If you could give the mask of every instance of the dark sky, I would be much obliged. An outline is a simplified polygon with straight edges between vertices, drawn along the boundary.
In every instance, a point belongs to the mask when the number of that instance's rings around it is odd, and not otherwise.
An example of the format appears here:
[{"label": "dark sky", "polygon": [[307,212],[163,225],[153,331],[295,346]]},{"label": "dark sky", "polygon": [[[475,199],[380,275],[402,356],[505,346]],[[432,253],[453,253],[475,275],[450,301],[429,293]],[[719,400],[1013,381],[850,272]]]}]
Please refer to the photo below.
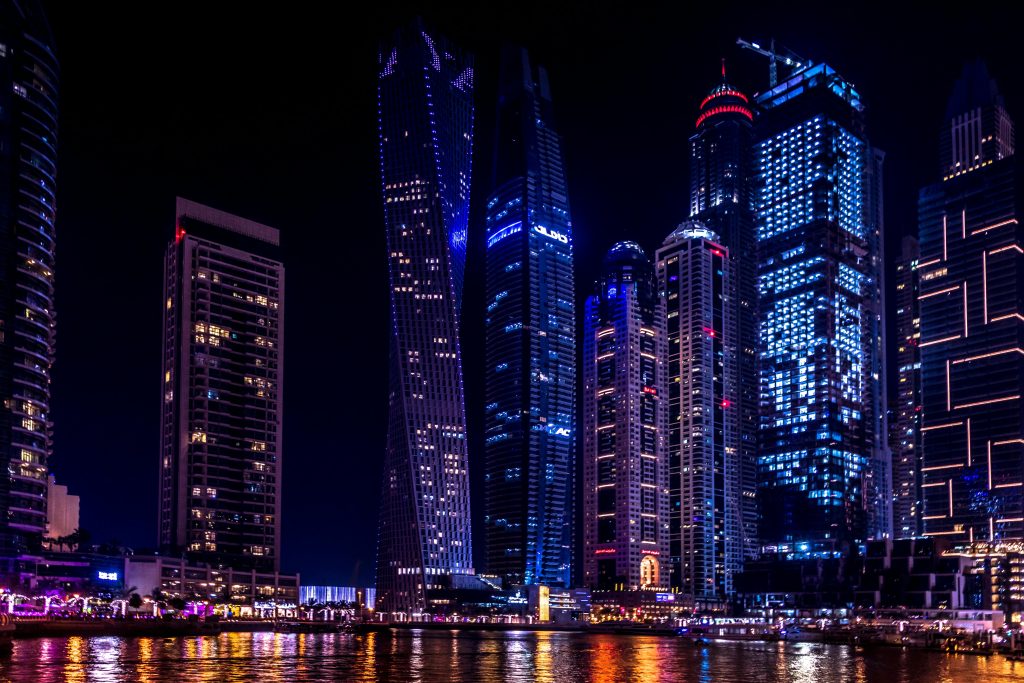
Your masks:
[{"label": "dark sky", "polygon": [[173,230],[173,200],[177,194],[280,228],[286,272],[283,569],[302,572],[304,583],[372,582],[378,490],[385,435],[388,314],[384,234],[379,200],[376,118],[377,45],[400,23],[416,15],[477,56],[477,124],[471,252],[464,340],[472,467],[479,468],[481,408],[480,201],[487,192],[498,46],[505,40],[523,44],[549,69],[565,150],[574,222],[579,297],[585,296],[603,252],[615,239],[634,239],[651,251],[687,213],[687,144],[699,101],[716,82],[720,56],[729,59],[731,81],[750,92],[765,88],[767,62],[734,46],[737,35],[764,42],[770,35],[803,57],[829,62],[858,87],[867,105],[871,140],[886,151],[886,240],[893,255],[901,235],[914,232],[916,187],[935,178],[937,133],[950,89],[965,59],[984,57],[1002,86],[1012,115],[1021,112],[1016,24],[991,5],[966,4],[964,13],[952,17],[831,2],[774,7],[767,3],[620,3],[611,11],[596,3],[566,4],[550,1],[437,8],[409,3],[372,3],[346,18],[343,5],[277,3],[272,13],[256,3],[48,3],[62,69],[57,288],[59,325],[54,387],[55,452],[51,469],[82,498],[82,524],[98,540],[117,540],[137,548],[153,547],[156,535],[162,254]]}]

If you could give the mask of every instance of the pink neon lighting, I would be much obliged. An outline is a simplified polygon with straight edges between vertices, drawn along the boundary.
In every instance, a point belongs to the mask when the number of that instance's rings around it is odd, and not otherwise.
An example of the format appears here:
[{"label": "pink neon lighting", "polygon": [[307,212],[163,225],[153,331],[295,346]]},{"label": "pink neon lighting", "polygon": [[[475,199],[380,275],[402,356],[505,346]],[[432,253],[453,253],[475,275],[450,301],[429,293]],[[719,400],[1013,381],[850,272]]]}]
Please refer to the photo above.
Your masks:
[{"label": "pink neon lighting", "polygon": [[714,107],[703,113],[698,118],[695,125],[699,127],[704,120],[714,115],[725,113],[738,113],[746,116],[749,120],[753,120],[752,112],[746,107],[739,105],[722,105]]},{"label": "pink neon lighting", "polygon": [[726,90],[712,93],[702,100],[700,105],[700,109],[703,109],[708,102],[719,97],[728,96],[733,96],[738,98],[745,102],[749,102],[748,97],[739,91],[729,89],[731,90]]}]

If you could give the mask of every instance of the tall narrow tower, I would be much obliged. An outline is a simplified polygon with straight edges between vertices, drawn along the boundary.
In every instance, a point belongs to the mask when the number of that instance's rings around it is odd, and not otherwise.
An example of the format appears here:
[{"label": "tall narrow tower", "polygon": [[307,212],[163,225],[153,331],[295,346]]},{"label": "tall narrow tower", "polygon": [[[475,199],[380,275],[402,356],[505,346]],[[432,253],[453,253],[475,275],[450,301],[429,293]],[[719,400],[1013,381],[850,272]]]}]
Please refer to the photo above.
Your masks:
[{"label": "tall narrow tower", "polygon": [[56,319],[54,300],[58,71],[49,27],[39,2],[4,0],[0,4],[0,400],[0,457],[3,471],[0,475],[0,575],[14,576],[21,570],[16,559],[25,552],[37,550],[46,526],[47,464],[52,450],[52,422],[50,414],[50,370],[54,360]]},{"label": "tall narrow tower", "polygon": [[278,570],[280,564],[284,269],[279,259],[279,234],[276,229],[180,198],[176,202],[174,238],[167,247],[164,266],[163,337],[161,412],[159,539],[162,552],[240,569]]},{"label": "tall narrow tower", "polygon": [[381,173],[391,300],[389,420],[380,506],[377,570],[377,609],[388,612],[420,610],[431,606],[431,591],[449,586],[453,576],[472,574],[470,502],[463,381],[459,340],[459,318],[465,261],[473,129],[472,60],[416,23],[396,32],[393,43],[381,50],[378,93]]},{"label": "tall narrow tower", "polygon": [[756,204],[758,245],[761,408],[759,478],[763,542],[819,541],[830,547],[886,534],[891,526],[885,511],[892,500],[887,475],[891,464],[885,444],[884,373],[881,363],[881,155],[866,141],[861,100],[855,88],[825,63],[803,69],[756,100],[762,112],[755,135],[754,156],[758,177]]},{"label": "tall narrow tower", "polygon": [[893,513],[895,538],[908,538],[920,536],[923,531],[921,496],[921,473],[922,460],[921,435],[922,417],[921,413],[920,290],[919,245],[914,237],[904,237],[902,245],[902,252],[896,263],[896,279],[895,292],[898,377],[895,393],[896,403],[894,407],[895,423],[892,438],[893,470]]},{"label": "tall narrow tower", "polygon": [[[751,159],[753,110],[747,95],[728,83],[723,62],[721,81],[701,102],[695,133],[691,136],[690,217],[715,232],[728,253],[735,289],[726,303],[734,309],[730,316],[736,323],[736,392],[731,398],[734,413],[738,418],[736,475],[738,488],[735,492],[740,507],[739,550],[743,557],[754,557],[758,552],[758,513],[756,501],[756,470],[758,417],[757,294],[756,228],[752,202]],[[673,517],[673,537],[677,538],[681,517]],[[678,548],[673,548],[673,568],[679,565]],[[673,587],[682,587],[674,578]]]},{"label": "tall narrow tower", "polygon": [[542,67],[531,67],[526,50],[510,48],[504,52],[499,97],[493,190],[487,202],[486,317],[486,352],[485,533],[487,572],[500,575],[510,584],[571,585],[575,433],[575,317],[572,230],[560,139],[555,125],[547,73]]},{"label": "tall narrow tower", "polygon": [[665,563],[669,550],[669,478],[665,439],[667,416],[665,361],[667,354],[664,304],[658,292],[653,266],[637,243],[620,241],[609,250],[594,294],[587,299],[584,323],[583,358],[583,438],[584,582],[587,587],[600,590],[666,589],[669,584],[669,573]]},{"label": "tall narrow tower", "polygon": [[660,290],[665,299],[668,348],[668,448],[672,502],[679,502],[672,514],[671,555],[680,561],[673,569],[673,586],[700,603],[721,603],[733,593],[732,576],[743,569],[743,502],[741,483],[744,471],[739,404],[739,327],[736,317],[736,263],[711,230],[693,221],[684,223],[669,235],[657,253],[656,263]]},{"label": "tall narrow tower", "polygon": [[1024,280],[1024,230],[1021,225],[1020,183],[1014,149],[1014,129],[995,85],[982,62],[968,64],[950,99],[940,142],[942,180],[921,190],[919,200],[920,344],[923,460],[921,470],[924,534],[940,536],[959,544],[1024,538],[1024,310],[1020,299]]}]

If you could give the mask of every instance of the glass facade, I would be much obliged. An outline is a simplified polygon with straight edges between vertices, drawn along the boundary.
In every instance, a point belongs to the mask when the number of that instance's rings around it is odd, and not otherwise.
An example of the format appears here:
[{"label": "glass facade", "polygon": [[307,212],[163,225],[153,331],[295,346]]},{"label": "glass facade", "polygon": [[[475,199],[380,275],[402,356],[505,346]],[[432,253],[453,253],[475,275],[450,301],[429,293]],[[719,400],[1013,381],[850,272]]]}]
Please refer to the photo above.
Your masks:
[{"label": "glass facade", "polygon": [[668,353],[664,303],[658,293],[653,266],[639,246],[631,241],[614,244],[605,259],[603,276],[585,306],[583,353],[583,448],[584,586],[600,590],[667,589],[670,569],[664,564],[669,555],[669,472],[665,439],[668,413],[665,366]]},{"label": "glass facade", "polygon": [[920,339],[923,463],[921,474],[924,535],[946,537],[958,544],[1019,539],[1024,535],[1024,418],[1021,407],[1024,372],[1024,323],[1019,296],[1024,278],[1024,239],[1019,220],[1019,181],[1013,149],[1013,133],[1000,98],[983,65],[968,66],[950,101],[941,147],[950,155],[942,158],[943,181],[922,189],[919,197],[920,281]]},{"label": "glass facade", "polygon": [[240,569],[279,570],[280,550],[284,268],[277,258],[279,242],[277,230],[178,197],[175,236],[166,251],[164,267],[163,338],[161,410],[159,541],[163,553]]},{"label": "glass facade", "polygon": [[896,389],[895,422],[892,441],[894,490],[893,495],[894,538],[919,537],[923,531],[921,516],[921,411],[920,388],[921,369],[920,350],[920,308],[918,297],[920,293],[919,246],[916,238],[904,237],[902,253],[896,264],[896,281],[895,292],[898,377]]},{"label": "glass facade", "polygon": [[[4,472],[0,479],[0,558],[8,560],[30,551],[37,551],[46,526],[47,466],[52,450],[52,423],[50,413],[51,369],[54,359],[56,319],[54,297],[58,73],[49,27],[38,2],[0,2],[0,180],[0,397],[0,443]],[[4,562],[0,574],[19,571],[14,565]]]},{"label": "glass facade", "polygon": [[485,552],[487,573],[500,575],[509,585],[538,584],[567,587],[572,586],[573,510],[575,434],[575,319],[572,229],[560,141],[554,125],[550,88],[544,68],[532,68],[524,49],[508,49],[504,52],[499,97],[493,190],[487,201],[486,295],[487,299],[486,330]]},{"label": "glass facade", "polygon": [[745,500],[742,487],[744,468],[741,456],[741,416],[739,410],[739,328],[736,318],[736,274],[728,250],[720,244],[715,234],[697,222],[687,222],[667,237],[656,258],[659,287],[664,298],[668,347],[668,454],[672,503],[670,546],[671,558],[681,558],[673,568],[672,586],[698,600],[722,600],[733,593],[733,575],[741,570],[744,557],[743,514]]},{"label": "glass facade", "polygon": [[[702,101],[694,135],[691,136],[690,217],[713,230],[730,255],[736,290],[729,295],[728,302],[734,309],[737,374],[737,391],[731,399],[739,419],[738,468],[742,542],[739,547],[745,557],[755,557],[758,551],[758,514],[756,500],[756,468],[758,416],[757,261],[749,256],[756,253],[757,241],[751,178],[752,110],[748,96],[726,82],[723,65],[722,81]],[[679,526],[678,505],[674,501],[673,538],[677,538]],[[679,559],[673,549],[673,567],[678,567]]]},{"label": "glass facade", "polygon": [[758,465],[762,540],[769,543],[832,539],[853,541],[886,534],[891,525],[884,512],[891,500],[887,474],[890,464],[887,450],[879,446],[885,435],[881,326],[880,213],[881,155],[870,148],[863,133],[862,108],[856,91],[825,64],[807,68],[756,99],[763,111],[756,130],[754,157],[758,182],[755,196],[758,248],[759,329],[761,414]]},{"label": "glass facade", "polygon": [[378,529],[377,586],[379,610],[416,612],[431,607],[431,595],[454,576],[472,574],[470,502],[463,381],[459,337],[459,316],[465,263],[473,129],[473,60],[417,24],[401,29],[381,52],[378,88],[382,195],[387,244],[391,309],[389,415]]}]

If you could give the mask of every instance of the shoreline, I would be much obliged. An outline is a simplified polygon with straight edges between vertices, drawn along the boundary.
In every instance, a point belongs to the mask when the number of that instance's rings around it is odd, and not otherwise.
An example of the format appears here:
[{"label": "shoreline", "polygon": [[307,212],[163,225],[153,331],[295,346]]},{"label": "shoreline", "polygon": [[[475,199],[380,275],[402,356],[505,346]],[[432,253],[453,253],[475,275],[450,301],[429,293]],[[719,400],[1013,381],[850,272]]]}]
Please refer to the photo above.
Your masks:
[{"label": "shoreline", "polygon": [[275,630],[275,622],[247,621],[232,622],[222,621],[214,627],[206,624],[179,620],[172,621],[152,620],[85,619],[81,620],[68,619],[40,620],[14,621],[13,638],[17,640],[50,637],[92,637],[113,636],[136,637],[175,637],[182,636],[215,635],[224,632],[271,632]]}]

